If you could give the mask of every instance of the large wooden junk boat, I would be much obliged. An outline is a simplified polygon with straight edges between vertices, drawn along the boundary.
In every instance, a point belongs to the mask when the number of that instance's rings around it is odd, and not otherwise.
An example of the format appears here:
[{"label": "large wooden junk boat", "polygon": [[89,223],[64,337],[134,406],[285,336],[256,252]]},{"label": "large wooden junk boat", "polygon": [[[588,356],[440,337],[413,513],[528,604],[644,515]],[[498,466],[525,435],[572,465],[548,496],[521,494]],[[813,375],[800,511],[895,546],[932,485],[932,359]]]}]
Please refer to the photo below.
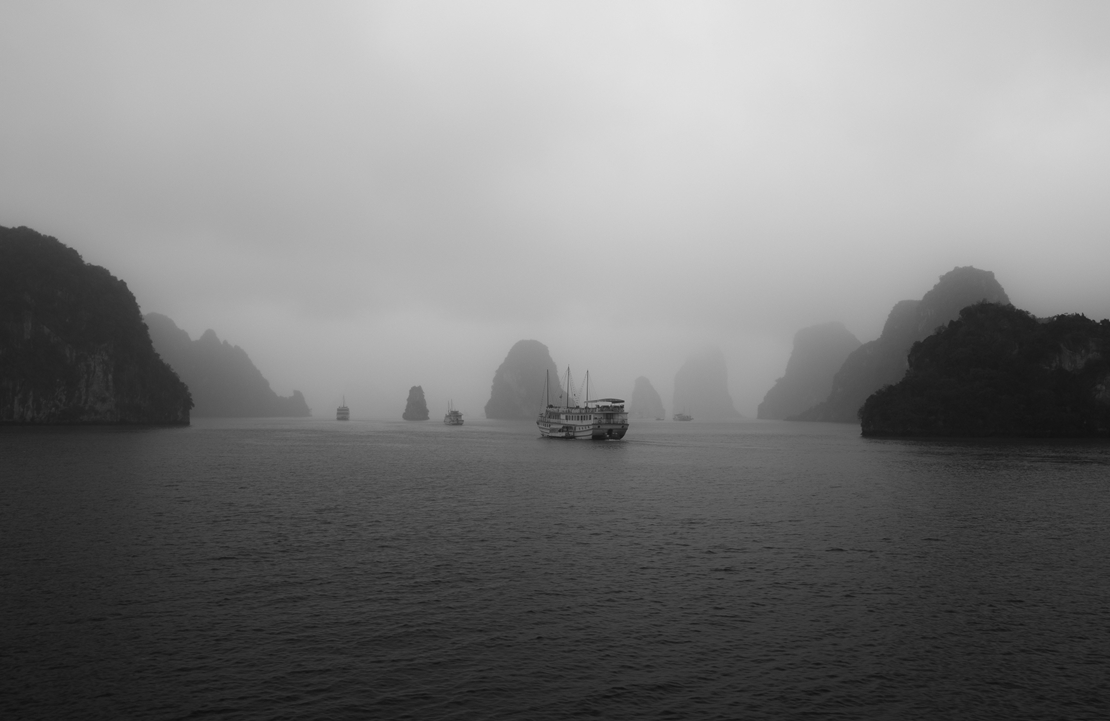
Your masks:
[{"label": "large wooden junk boat", "polygon": [[342,401],[342,405],[337,408],[336,419],[340,421],[349,421],[349,409],[345,403],[345,396]]},{"label": "large wooden junk boat", "polygon": [[462,416],[463,414],[459,411],[454,409],[452,403],[449,402],[448,412],[444,417],[444,424],[449,425],[456,425],[460,426],[464,424]]},{"label": "large wooden junk boat", "polygon": [[587,400],[580,405],[576,395],[572,395],[570,371],[568,366],[566,399],[563,407],[550,404],[549,389],[549,377],[545,384],[546,406],[536,421],[542,437],[549,438],[606,440],[620,440],[628,430],[628,414],[621,399],[613,398],[589,399],[589,375],[587,371],[585,383]]}]

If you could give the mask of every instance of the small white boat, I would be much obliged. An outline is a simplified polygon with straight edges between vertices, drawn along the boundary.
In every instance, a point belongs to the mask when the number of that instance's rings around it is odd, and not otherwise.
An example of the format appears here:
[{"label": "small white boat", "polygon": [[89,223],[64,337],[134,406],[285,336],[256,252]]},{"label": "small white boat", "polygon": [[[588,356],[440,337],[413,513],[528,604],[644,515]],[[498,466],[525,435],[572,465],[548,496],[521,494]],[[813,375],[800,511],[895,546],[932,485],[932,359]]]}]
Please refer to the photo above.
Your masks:
[{"label": "small white boat", "polygon": [[463,417],[462,419],[463,414],[459,411],[454,409],[450,401],[449,403],[448,411],[444,418],[444,424],[449,425],[456,425],[460,426],[464,424]]},{"label": "small white boat", "polygon": [[337,408],[336,420],[340,421],[349,421],[349,409],[345,403],[345,395],[342,401],[342,405]]}]

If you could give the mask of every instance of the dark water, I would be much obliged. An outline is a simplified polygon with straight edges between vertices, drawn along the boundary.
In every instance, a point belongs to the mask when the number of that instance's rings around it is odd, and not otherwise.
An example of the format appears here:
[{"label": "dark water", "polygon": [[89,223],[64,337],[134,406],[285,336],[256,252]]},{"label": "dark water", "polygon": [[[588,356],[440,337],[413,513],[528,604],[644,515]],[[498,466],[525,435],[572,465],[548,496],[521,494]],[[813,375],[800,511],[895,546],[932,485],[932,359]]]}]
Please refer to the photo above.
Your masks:
[{"label": "dark water", "polygon": [[7,718],[415,718],[419,719],[668,718],[1104,718],[1110,715],[1110,445],[1082,443],[970,443],[867,441],[855,427],[823,424],[639,424],[619,443],[542,441],[528,424],[348,423],[317,421],[199,421],[188,429],[5,429],[0,432],[0,716]]}]

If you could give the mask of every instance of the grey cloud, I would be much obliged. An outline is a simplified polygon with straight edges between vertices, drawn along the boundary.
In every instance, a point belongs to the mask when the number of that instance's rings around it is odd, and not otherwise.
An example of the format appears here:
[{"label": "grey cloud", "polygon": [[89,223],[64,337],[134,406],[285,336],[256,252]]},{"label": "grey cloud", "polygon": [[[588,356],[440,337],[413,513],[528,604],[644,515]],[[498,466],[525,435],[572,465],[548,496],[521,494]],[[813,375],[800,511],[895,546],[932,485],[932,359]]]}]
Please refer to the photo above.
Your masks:
[{"label": "grey cloud", "polygon": [[[968,263],[994,271],[1015,302],[1036,313],[1081,311],[1098,318],[1110,314],[1103,276],[1110,259],[1105,198],[1110,185],[1110,52],[1103,38],[1110,14],[1103,4],[1016,3],[660,4],[628,3],[404,3],[373,4],[9,4],[0,27],[0,222],[49,232],[127,280],[145,310],[164,312],[195,335],[209,327],[248,350],[282,393],[301,386],[309,396],[339,395],[340,378],[365,385],[367,404],[385,403],[401,388],[423,384],[435,409],[439,382],[467,386],[475,409],[502,354],[519,337],[543,340],[559,363],[600,363],[621,389],[646,374],[665,397],[686,345],[717,343],[725,350],[738,407],[747,414],[781,371],[795,329],[839,319],[863,340],[875,337],[894,301],[921,296],[947,269]],[[434,363],[446,338],[470,354],[455,373]],[[593,361],[574,345],[622,339]]]}]

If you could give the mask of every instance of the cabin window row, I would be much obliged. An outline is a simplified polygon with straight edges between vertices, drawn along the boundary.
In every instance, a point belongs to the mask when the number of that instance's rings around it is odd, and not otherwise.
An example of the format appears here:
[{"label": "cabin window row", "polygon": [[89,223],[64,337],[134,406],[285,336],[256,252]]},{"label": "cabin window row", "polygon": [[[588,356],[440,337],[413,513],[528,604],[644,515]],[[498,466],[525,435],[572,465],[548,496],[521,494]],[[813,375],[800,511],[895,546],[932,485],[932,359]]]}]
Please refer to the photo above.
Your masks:
[{"label": "cabin window row", "polygon": [[561,417],[565,420],[573,420],[586,421],[593,420],[593,414],[585,415],[568,415],[562,416],[558,413],[548,413],[547,416],[551,418],[559,418]]}]

